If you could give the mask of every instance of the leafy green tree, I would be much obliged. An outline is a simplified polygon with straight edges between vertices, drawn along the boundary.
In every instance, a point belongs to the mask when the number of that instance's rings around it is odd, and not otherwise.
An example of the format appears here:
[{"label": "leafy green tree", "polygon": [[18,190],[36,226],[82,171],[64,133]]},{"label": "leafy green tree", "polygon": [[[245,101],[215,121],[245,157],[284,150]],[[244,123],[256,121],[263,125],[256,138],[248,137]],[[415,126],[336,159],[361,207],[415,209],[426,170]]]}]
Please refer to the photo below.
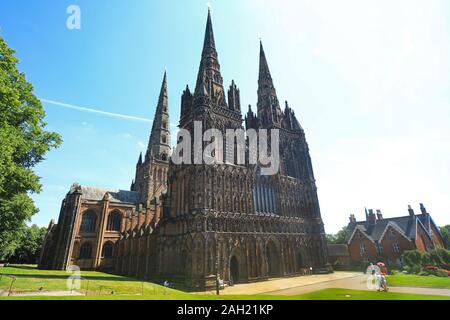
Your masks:
[{"label": "leafy green tree", "polygon": [[446,249],[450,250],[450,225],[448,225],[440,227],[441,234],[442,234],[444,242],[444,245]]},{"label": "leafy green tree", "polygon": [[47,229],[44,227],[40,228],[40,227],[34,224],[30,227],[25,227],[16,247],[14,253],[10,259],[9,257],[9,261],[15,263],[19,263],[34,264],[38,262],[39,255]]},{"label": "leafy green tree", "polygon": [[29,220],[38,211],[30,197],[30,193],[38,193],[41,189],[40,179],[33,171],[33,167],[44,159],[44,155],[52,148],[57,147],[61,142],[60,136],[56,133],[44,131],[46,125],[44,121],[45,113],[40,101],[33,93],[33,86],[25,80],[25,75],[17,69],[18,60],[14,56],[14,51],[8,47],[4,39],[0,37],[0,259],[5,258],[13,252],[22,231],[25,227],[25,221]]},{"label": "leafy green tree", "polygon": [[336,234],[328,234],[326,235],[327,241],[330,244],[344,244],[348,234],[348,230],[346,226],[345,226]]}]

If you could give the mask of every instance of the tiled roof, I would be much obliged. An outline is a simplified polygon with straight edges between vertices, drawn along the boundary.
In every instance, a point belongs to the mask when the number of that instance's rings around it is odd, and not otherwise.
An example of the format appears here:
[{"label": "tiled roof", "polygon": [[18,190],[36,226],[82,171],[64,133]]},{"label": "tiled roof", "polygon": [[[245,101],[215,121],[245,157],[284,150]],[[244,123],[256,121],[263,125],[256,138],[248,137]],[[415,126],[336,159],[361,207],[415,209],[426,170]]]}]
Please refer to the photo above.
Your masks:
[{"label": "tiled roof", "polygon": [[418,219],[425,227],[428,224],[424,215],[420,214],[412,216],[408,216],[389,218],[384,218],[381,220],[376,220],[376,224],[372,224],[367,221],[361,221],[354,223],[350,223],[348,226],[348,233],[346,241],[349,241],[354,232],[355,228],[357,228],[365,232],[369,238],[374,241],[380,240],[383,235],[386,228],[389,225],[402,231],[405,236],[410,239],[414,241],[416,234],[416,225]]},{"label": "tiled roof", "polygon": [[113,189],[108,189],[93,187],[85,186],[81,186],[82,199],[89,200],[94,200],[99,201],[103,199],[106,193],[110,194],[109,195],[109,201],[113,202],[128,203],[138,204],[140,201],[139,193],[133,191],[129,191]]},{"label": "tiled roof", "polygon": [[349,256],[349,253],[348,248],[346,244],[328,244],[327,247],[329,256],[333,257],[344,256]]}]

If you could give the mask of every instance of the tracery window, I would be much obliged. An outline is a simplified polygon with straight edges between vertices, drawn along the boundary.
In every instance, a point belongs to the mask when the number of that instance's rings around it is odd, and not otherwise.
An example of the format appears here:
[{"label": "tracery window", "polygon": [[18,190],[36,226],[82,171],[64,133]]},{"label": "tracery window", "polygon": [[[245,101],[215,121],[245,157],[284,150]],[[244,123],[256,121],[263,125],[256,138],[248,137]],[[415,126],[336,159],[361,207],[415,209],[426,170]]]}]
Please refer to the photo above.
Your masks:
[{"label": "tracery window", "polygon": [[91,246],[90,242],[86,242],[81,245],[80,250],[79,259],[90,259],[91,257],[92,250],[92,246]]},{"label": "tracery window", "polygon": [[110,214],[109,213],[107,224],[107,230],[110,231],[120,231],[121,223],[121,217],[120,213],[116,211]]},{"label": "tracery window", "polygon": [[81,223],[80,228],[80,232],[94,232],[96,227],[96,213],[93,211],[89,211],[83,214]]}]

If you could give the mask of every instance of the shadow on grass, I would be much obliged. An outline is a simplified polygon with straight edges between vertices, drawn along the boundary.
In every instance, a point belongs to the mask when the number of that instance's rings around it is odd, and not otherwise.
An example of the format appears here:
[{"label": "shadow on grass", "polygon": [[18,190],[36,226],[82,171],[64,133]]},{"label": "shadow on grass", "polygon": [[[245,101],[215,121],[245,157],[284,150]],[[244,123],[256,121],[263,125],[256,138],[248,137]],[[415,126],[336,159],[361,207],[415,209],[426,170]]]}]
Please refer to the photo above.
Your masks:
[{"label": "shadow on grass", "polygon": [[[65,280],[72,274],[68,273],[67,275],[57,275],[35,274],[25,274],[5,273],[1,273],[1,275],[6,276],[13,276],[19,279],[20,278],[28,278],[51,279],[58,279]],[[146,282],[141,280],[129,278],[112,277],[104,276],[93,276],[85,275],[81,274],[81,278],[89,280],[95,281],[93,280],[104,281],[127,282]]]},{"label": "shadow on grass", "polygon": [[37,269],[36,266],[30,265],[20,265],[12,264],[8,264],[8,265],[4,267],[9,268],[23,269],[30,270],[35,270]]}]

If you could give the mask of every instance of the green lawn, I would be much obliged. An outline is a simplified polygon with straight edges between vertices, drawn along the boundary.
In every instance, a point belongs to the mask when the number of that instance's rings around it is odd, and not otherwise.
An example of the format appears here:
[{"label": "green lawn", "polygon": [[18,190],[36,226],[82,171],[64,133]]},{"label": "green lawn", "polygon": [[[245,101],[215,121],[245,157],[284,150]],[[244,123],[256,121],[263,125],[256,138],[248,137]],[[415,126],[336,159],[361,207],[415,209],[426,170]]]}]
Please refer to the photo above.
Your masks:
[{"label": "green lawn", "polygon": [[[81,271],[82,278],[79,291],[88,296],[125,296],[134,297],[143,295],[150,299],[188,299],[192,295],[181,291],[169,289],[153,283],[142,281],[132,278],[99,272],[89,271]],[[8,290],[12,280],[11,276],[15,276],[16,280],[13,284],[14,292],[33,292],[41,290],[44,291],[57,291],[61,290],[65,291],[71,287],[72,282],[67,280],[71,274],[65,271],[49,270],[40,270],[33,266],[22,265],[6,267],[0,269],[0,290]],[[196,299],[195,295],[190,299]]]},{"label": "green lawn", "polygon": [[398,274],[392,275],[387,277],[388,284],[391,286],[410,286],[423,287],[444,288],[450,288],[450,277],[439,277],[431,275],[429,276],[424,276],[405,274]]},{"label": "green lawn", "polygon": [[[144,299],[149,300],[153,299],[174,300],[184,299],[189,300],[223,299],[254,300],[439,300],[443,299],[450,300],[450,297],[377,292],[342,289],[327,289],[295,296],[249,295],[222,295],[218,296],[211,294],[194,294],[172,289],[167,289],[159,285],[126,277],[91,271],[82,271],[81,275],[84,279],[81,283],[82,296],[47,297],[43,296],[14,297],[0,297],[2,299],[52,300],[57,299],[87,299],[92,300],[115,299],[119,300],[134,299]],[[15,292],[27,292],[40,290],[44,291],[67,290],[67,279],[70,274],[64,271],[37,270],[35,266],[26,266],[22,265],[1,268],[0,290],[7,290],[11,282],[11,276],[15,276],[16,280],[13,287]]]}]

